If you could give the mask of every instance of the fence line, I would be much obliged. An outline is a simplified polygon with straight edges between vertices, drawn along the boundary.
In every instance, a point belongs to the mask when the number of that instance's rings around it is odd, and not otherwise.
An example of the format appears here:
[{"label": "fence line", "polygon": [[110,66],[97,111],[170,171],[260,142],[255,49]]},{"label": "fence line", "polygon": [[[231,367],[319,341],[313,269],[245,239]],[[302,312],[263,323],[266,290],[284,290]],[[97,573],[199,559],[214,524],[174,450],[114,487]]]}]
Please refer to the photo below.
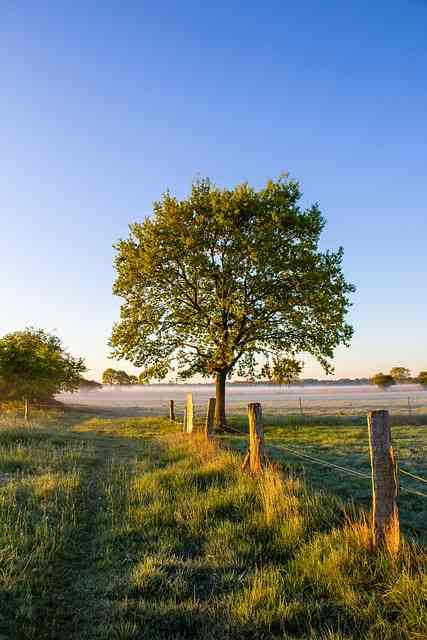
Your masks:
[{"label": "fence line", "polygon": [[[301,451],[292,448],[282,444],[270,443],[264,446],[268,449],[279,449],[287,451],[293,455],[309,462],[340,471],[345,474],[355,477],[367,480],[372,480],[372,475],[367,473],[362,472],[352,468],[336,464],[321,458],[316,457],[308,453],[301,447]],[[192,399],[192,394],[187,394],[187,409],[189,403],[194,414],[194,418],[198,418],[201,413],[203,408],[205,409],[204,405],[198,404],[193,404]],[[427,494],[415,489],[400,485],[399,489],[402,492],[420,497],[427,498]],[[417,475],[403,469],[399,467],[399,473],[403,474],[414,479],[427,484],[427,480]],[[235,433],[239,435],[248,437],[249,433],[234,429],[229,428]],[[186,429],[186,416],[184,416],[184,432]]]},{"label": "fence line", "polygon": [[284,445],[276,444],[274,445],[268,445],[269,447],[274,446],[277,448],[286,450],[298,457],[305,458],[315,463],[325,466],[338,469],[346,473],[370,480],[371,476],[362,472],[353,469],[349,467],[344,467],[328,461],[314,457],[309,454],[296,451]]},{"label": "fence line", "polygon": [[[288,451],[297,457],[308,460],[310,462],[324,466],[340,470],[348,475],[351,475],[365,479],[371,480],[371,475],[369,474],[358,471],[349,467],[344,467],[330,462],[323,459],[316,458],[308,454],[297,451],[283,445],[276,444],[274,445],[267,445],[268,448],[277,447],[275,448],[283,449]],[[400,486],[400,491],[421,497],[427,498],[427,494],[404,486]]]}]

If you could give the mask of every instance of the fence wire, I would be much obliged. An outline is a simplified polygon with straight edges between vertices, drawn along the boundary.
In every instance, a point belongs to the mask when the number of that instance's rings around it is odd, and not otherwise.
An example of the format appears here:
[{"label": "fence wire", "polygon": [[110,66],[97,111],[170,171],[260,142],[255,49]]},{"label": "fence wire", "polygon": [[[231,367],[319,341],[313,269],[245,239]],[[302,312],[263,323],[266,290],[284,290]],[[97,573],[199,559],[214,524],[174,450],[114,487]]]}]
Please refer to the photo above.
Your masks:
[{"label": "fence wire", "polygon": [[[274,447],[288,451],[295,456],[308,461],[309,462],[341,471],[345,474],[364,479],[371,480],[371,475],[351,468],[335,464],[323,459],[317,458],[301,451],[296,451],[284,445],[274,444],[276,445],[267,445],[268,448]],[[399,490],[403,492],[421,497],[427,498],[427,494],[414,489],[409,488],[405,486],[400,485]],[[406,474],[414,477],[422,481],[427,483],[424,479],[408,472]],[[401,473],[402,472],[406,473],[400,468]]]},{"label": "fence wire", "polygon": [[400,473],[406,475],[415,479],[426,484],[427,484],[427,480],[423,478],[422,477],[407,471],[405,469],[401,468],[399,468]]}]

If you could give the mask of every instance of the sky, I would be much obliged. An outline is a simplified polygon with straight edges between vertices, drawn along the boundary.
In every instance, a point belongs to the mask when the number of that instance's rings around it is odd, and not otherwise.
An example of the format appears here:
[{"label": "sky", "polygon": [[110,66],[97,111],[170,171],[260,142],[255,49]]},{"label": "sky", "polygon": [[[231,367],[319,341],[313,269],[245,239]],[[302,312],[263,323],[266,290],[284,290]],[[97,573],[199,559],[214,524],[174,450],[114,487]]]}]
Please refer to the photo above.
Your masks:
[{"label": "sky", "polygon": [[[119,313],[120,300],[112,296],[114,243],[128,234],[128,225],[150,214],[153,202],[167,189],[185,198],[195,177],[208,176],[222,188],[247,181],[257,188],[286,171],[301,183],[304,207],[317,201],[328,222],[322,237],[322,248],[344,247],[344,274],[357,288],[349,318],[355,329],[351,347],[337,349],[334,363],[336,377],[360,377],[403,364],[415,373],[427,367],[426,319],[427,171],[427,0],[329,1],[275,2],[92,2],[16,2],[2,0],[0,14],[0,335],[32,325],[55,332],[74,355],[84,355],[90,370],[87,377],[98,378],[106,366],[120,366],[109,359],[108,337]],[[322,377],[321,367],[307,358],[304,376]],[[135,370],[128,363],[119,364],[129,371]]]}]

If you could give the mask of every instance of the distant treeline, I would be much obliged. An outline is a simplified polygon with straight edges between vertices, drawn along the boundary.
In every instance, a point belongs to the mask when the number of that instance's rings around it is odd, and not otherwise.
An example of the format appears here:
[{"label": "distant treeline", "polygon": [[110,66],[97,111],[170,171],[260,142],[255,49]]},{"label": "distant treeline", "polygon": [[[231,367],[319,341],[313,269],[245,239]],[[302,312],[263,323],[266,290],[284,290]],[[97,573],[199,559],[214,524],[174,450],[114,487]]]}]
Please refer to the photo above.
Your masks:
[{"label": "distant treeline", "polygon": [[[366,385],[370,384],[370,378],[357,378],[353,379],[347,378],[331,379],[327,379],[306,378],[291,382],[291,386],[336,386],[351,385],[355,386],[360,385]],[[270,386],[275,383],[271,381],[262,380],[264,381],[233,381],[228,384],[233,385],[246,385],[251,384],[259,386]]]},{"label": "distant treeline", "polygon": [[[351,385],[355,386],[359,385],[367,385],[371,383],[370,378],[358,378],[352,379],[348,378],[332,379],[325,379],[307,378],[298,380],[292,382],[289,386],[334,386]],[[279,385],[273,381],[265,380],[233,380],[228,382],[228,385],[233,386],[284,386],[286,385]],[[202,386],[215,384],[214,382],[180,383],[173,381],[163,383],[158,383],[158,386],[166,386],[182,384],[186,384],[192,386]]]}]

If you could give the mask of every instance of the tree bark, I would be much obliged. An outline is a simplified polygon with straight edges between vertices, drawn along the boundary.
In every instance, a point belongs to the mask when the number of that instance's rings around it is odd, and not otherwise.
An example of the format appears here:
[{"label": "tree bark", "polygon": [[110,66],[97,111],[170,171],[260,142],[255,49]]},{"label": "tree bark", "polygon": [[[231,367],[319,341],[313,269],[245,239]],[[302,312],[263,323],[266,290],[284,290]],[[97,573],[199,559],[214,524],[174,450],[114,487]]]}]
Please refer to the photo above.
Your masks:
[{"label": "tree bark", "polygon": [[220,430],[225,429],[227,425],[226,421],[225,406],[225,387],[227,372],[227,370],[223,370],[217,373],[216,378],[216,394],[215,417],[215,426],[216,430]]},{"label": "tree bark", "polygon": [[215,414],[216,398],[209,398],[208,403],[207,412],[205,426],[205,435],[208,440],[212,436],[214,429],[214,420]]}]

